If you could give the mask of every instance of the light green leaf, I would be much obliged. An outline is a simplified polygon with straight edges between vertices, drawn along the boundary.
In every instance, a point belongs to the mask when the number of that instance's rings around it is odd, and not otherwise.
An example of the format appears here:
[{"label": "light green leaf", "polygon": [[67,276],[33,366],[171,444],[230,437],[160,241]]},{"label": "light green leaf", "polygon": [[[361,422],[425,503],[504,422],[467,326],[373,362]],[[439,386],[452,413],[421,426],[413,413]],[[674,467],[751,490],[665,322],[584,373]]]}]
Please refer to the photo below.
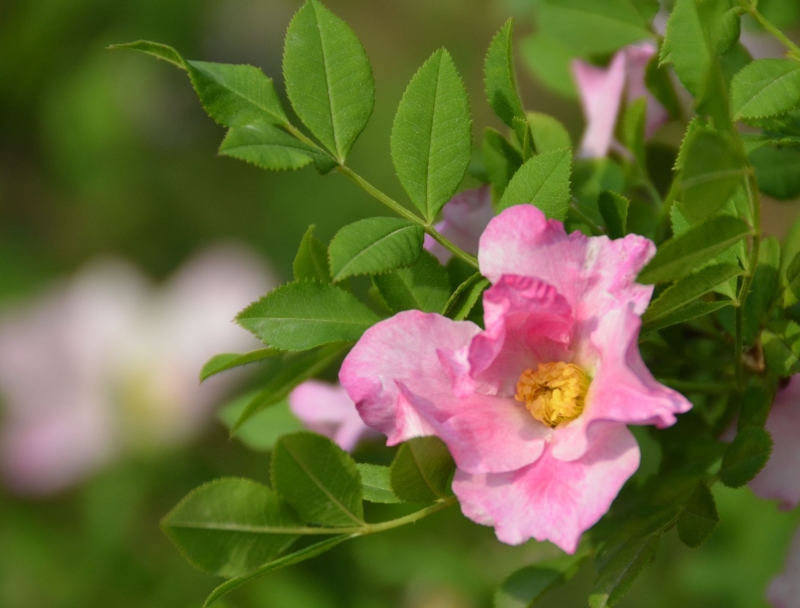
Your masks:
[{"label": "light green leaf", "polygon": [[220,154],[241,160],[267,170],[291,170],[300,168],[314,162],[321,173],[329,172],[336,164],[333,159],[314,148],[298,140],[278,127],[261,122],[230,128],[219,149]]},{"label": "light green leaf", "polygon": [[422,503],[435,501],[451,495],[450,485],[455,469],[455,464],[445,444],[437,437],[421,437],[412,439],[401,445],[391,466],[390,474],[391,486],[396,496],[404,501]]},{"label": "light green leaf", "polygon": [[327,247],[313,235],[315,225],[310,225],[302,239],[293,263],[293,272],[295,280],[298,281],[305,279],[316,280],[320,282],[327,283],[331,282],[328,263],[327,252]]},{"label": "light green leaf", "polygon": [[513,56],[513,19],[508,19],[499,32],[495,35],[490,44],[486,57],[484,67],[484,81],[487,98],[496,115],[509,127],[513,127],[513,118],[518,117],[524,119],[525,115],[518,91]]},{"label": "light green leaf", "polygon": [[570,192],[571,155],[569,148],[535,155],[521,167],[513,177],[497,207],[498,212],[517,204],[530,203],[542,210],[549,219],[565,220],[569,206]]},{"label": "light green leaf", "polygon": [[538,26],[550,36],[579,51],[589,53],[608,53],[629,44],[654,37],[648,28],[649,22],[632,0],[605,0],[601,3],[594,0],[541,0]]},{"label": "light green leaf", "polygon": [[314,544],[270,562],[264,564],[248,575],[231,579],[219,586],[211,593],[203,604],[203,608],[209,608],[228,593],[248,582],[275,570],[298,563],[317,556],[331,549],[339,544],[356,536],[357,535],[339,535]]},{"label": "light green leaf", "polygon": [[696,548],[703,544],[711,536],[718,526],[720,521],[714,498],[709,489],[704,483],[700,483],[694,493],[685,506],[678,519],[677,524],[678,534],[681,540],[689,547]]},{"label": "light green leaf", "polygon": [[667,23],[665,35],[660,54],[660,63],[671,63],[674,67],[679,79],[684,85],[695,97],[699,96],[705,83],[712,57],[705,31],[695,0],[676,0],[674,7]]},{"label": "light green leaf", "polygon": [[686,306],[653,321],[643,324],[641,328],[641,338],[657,330],[677,324],[686,322],[704,316],[733,304],[731,300],[722,300],[724,301],[706,302],[699,301],[690,303]]},{"label": "light green leaf", "polygon": [[800,63],[793,60],[768,58],[752,62],[738,72],[731,82],[731,112],[735,119],[769,117],[787,112],[800,104]]},{"label": "light green leaf", "polygon": [[272,485],[281,497],[293,506],[304,521],[321,525],[359,527],[364,526],[361,481],[360,474],[352,458],[328,438],[309,432],[300,432],[281,437],[277,442],[272,456],[271,469]]},{"label": "light green leaf", "polygon": [[536,563],[518,570],[505,579],[495,593],[494,600],[494,608],[528,608],[535,605],[536,600],[551,588],[568,582],[577,572],[588,554],[580,551],[575,555],[569,555]]},{"label": "light green leaf", "polygon": [[374,105],[374,83],[371,66],[361,43],[348,25],[316,0],[308,0],[293,17],[287,31],[283,59],[283,70],[288,96],[298,116],[317,138],[343,163],[348,153],[370,118]]},{"label": "light green leaf", "polygon": [[357,467],[361,476],[364,500],[375,503],[400,503],[401,501],[392,491],[390,479],[390,468],[385,466],[357,463]]},{"label": "light green leaf", "polygon": [[135,42],[112,45],[106,47],[111,50],[134,50],[167,62],[185,71],[187,70],[185,61],[179,53],[172,47],[163,44],[141,40]]},{"label": "light green leaf", "polygon": [[[289,408],[288,400],[284,399],[278,403],[262,410],[247,420],[235,433],[235,439],[254,451],[265,452],[272,451],[275,443],[280,436],[305,429],[302,423],[293,416]],[[228,429],[232,429],[258,391],[251,391],[218,409],[217,417]]]},{"label": "light green leaf", "polygon": [[290,530],[303,525],[294,512],[268,487],[246,479],[234,478],[223,478],[204,484],[187,495],[162,521],[162,528],[191,564],[209,573],[226,577],[244,576],[285,549],[299,536]]},{"label": "light green leaf", "polygon": [[743,272],[739,264],[716,264],[703,268],[695,273],[681,279],[665,290],[650,306],[642,317],[643,323],[648,324],[674,313],[702,295],[710,291],[718,285]]},{"label": "light green leaf", "polygon": [[735,488],[743,486],[754,478],[762,470],[769,460],[773,446],[773,441],[768,431],[759,427],[748,426],[740,430],[726,452],[719,473],[721,482],[729,487]]},{"label": "light green leaf", "polygon": [[487,127],[484,132],[483,154],[487,172],[492,186],[493,194],[496,199],[502,196],[508,184],[522,164],[522,157],[520,153],[504,136],[494,129]]},{"label": "light green leaf", "polygon": [[709,260],[715,257],[746,237],[750,232],[749,228],[741,219],[727,215],[709,219],[668,240],[659,247],[655,256],[639,275],[638,281],[644,283],[658,283],[670,281],[684,277]]},{"label": "light green leaf", "polygon": [[550,115],[534,112],[528,112],[526,116],[531,133],[535,149],[537,153],[542,153],[553,152],[565,148],[572,149],[572,142],[569,133],[560,121]]},{"label": "light green leaf", "polygon": [[613,239],[623,238],[626,234],[627,214],[630,201],[623,196],[613,191],[602,191],[598,199],[598,204],[600,212],[603,218],[608,236]]},{"label": "light green leaf", "polygon": [[442,313],[445,316],[457,321],[466,319],[485,289],[489,287],[490,282],[486,279],[478,272],[471,276],[462,283],[459,286],[447,302]]},{"label": "light green leaf", "polygon": [[766,366],[768,370],[780,377],[790,377],[800,372],[800,325],[792,321],[785,321],[774,325],[762,331],[761,338]]},{"label": "light green leaf", "polygon": [[277,288],[243,310],[236,317],[237,323],[250,331],[270,347],[286,350],[305,350],[321,345],[337,341],[350,342],[356,341],[365,330],[380,320],[378,316],[349,293],[332,285],[313,281],[298,281]]},{"label": "light green leaf", "polygon": [[396,313],[405,310],[417,309],[426,312],[441,313],[450,297],[450,287],[447,271],[430,253],[423,251],[418,259],[409,267],[392,272],[373,276],[373,281],[383,301],[392,312]]},{"label": "light green leaf", "polygon": [[267,348],[254,351],[244,354],[227,353],[216,355],[205,364],[201,370],[200,375],[201,382],[214,375],[233,368],[275,357],[281,354],[282,350],[271,348]]},{"label": "light green leaf", "polygon": [[471,120],[466,89],[448,52],[441,48],[431,56],[413,77],[402,97],[393,125],[391,137],[391,155],[399,179],[412,201],[431,223],[441,209],[453,195],[464,177],[471,158]]},{"label": "light green leaf", "polygon": [[574,99],[576,95],[576,87],[571,72],[570,65],[573,59],[581,54],[542,31],[537,31],[536,33],[527,37],[521,45],[522,56],[528,69],[532,72],[535,77],[550,89],[562,96]]},{"label": "light green leaf", "polygon": [[232,434],[238,431],[243,424],[260,412],[284,400],[294,388],[302,382],[311,378],[323,371],[341,356],[348,346],[334,343],[313,351],[296,354],[287,354],[279,365],[273,367],[259,392],[251,398],[231,429]]},{"label": "light green leaf", "polygon": [[424,229],[416,223],[400,218],[378,217],[361,220],[344,227],[335,235],[329,247],[330,268],[335,283],[351,276],[363,274],[376,274],[393,270],[410,265],[418,258],[422,250]]}]

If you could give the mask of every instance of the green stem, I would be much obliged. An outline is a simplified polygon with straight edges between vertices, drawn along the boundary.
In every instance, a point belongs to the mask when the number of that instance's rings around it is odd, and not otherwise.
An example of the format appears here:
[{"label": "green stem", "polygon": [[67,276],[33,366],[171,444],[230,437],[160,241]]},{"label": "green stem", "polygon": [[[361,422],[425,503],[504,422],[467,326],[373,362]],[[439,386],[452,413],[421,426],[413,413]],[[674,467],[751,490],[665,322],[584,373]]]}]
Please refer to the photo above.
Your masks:
[{"label": "green stem", "polygon": [[742,355],[743,345],[744,311],[747,298],[751,288],[759,258],[761,235],[761,206],[757,188],[753,189],[752,177],[748,176],[745,181],[745,185],[749,202],[753,211],[753,225],[754,231],[750,256],[748,272],[744,277],[738,296],[738,301],[736,313],[735,346],[735,364],[737,384],[740,391],[744,390],[745,383],[744,381]]},{"label": "green stem", "polygon": [[800,48],[779,29],[775,26],[759,12],[757,8],[750,2],[746,0],[742,2],[743,8],[763,27],[784,45],[790,52],[794,59],[800,60]]}]

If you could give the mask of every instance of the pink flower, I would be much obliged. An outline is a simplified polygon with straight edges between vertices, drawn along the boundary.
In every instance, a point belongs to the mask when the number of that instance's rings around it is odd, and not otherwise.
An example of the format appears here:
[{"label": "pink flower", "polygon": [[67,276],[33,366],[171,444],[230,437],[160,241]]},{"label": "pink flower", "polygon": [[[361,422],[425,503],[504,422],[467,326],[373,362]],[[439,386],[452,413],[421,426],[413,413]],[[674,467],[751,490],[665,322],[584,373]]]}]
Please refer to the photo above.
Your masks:
[{"label": "pink flower", "polygon": [[485,330],[468,321],[456,322],[441,316],[414,311],[403,312],[370,328],[344,361],[339,378],[367,424],[387,435],[390,446],[417,436],[436,435],[446,442],[458,467],[452,487],[466,516],[481,524],[494,526],[499,540],[516,545],[532,538],[550,540],[566,551],[574,553],[582,533],[599,520],[639,463],[639,447],[625,424],[655,424],[661,428],[675,423],[675,414],[690,409],[687,399],[655,381],[643,363],[637,345],[640,321],[653,289],[633,282],[638,272],[654,253],[654,244],[634,234],[619,240],[565,233],[562,222],[549,220],[533,205],[519,205],[506,210],[490,222],[479,243],[480,270],[494,285],[484,294]]},{"label": "pink flower", "polygon": [[572,65],[573,74],[578,86],[580,98],[587,124],[580,146],[579,155],[585,157],[605,157],[612,146],[618,146],[614,140],[614,132],[624,93],[627,84],[627,103],[642,97],[647,99],[647,113],[646,136],[651,137],[656,129],[668,119],[668,112],[649,92],[645,83],[646,66],[656,50],[650,43],[643,43],[625,47],[616,53],[607,68],[600,68],[580,60],[575,60]]},{"label": "pink flower", "polygon": [[309,429],[331,439],[346,451],[352,452],[361,440],[374,438],[379,435],[363,423],[353,402],[341,386],[314,380],[310,380],[296,387],[289,396],[289,402],[292,413]]},{"label": "pink flower", "polygon": [[771,581],[767,591],[767,598],[774,608],[800,608],[800,529],[798,529],[793,538],[786,561],[785,571]]},{"label": "pink flower", "polygon": [[[490,189],[485,185],[478,188],[464,191],[453,197],[443,208],[443,220],[435,227],[441,234],[465,251],[473,255],[477,253],[480,236],[494,215]],[[448,262],[452,254],[426,233],[424,247],[431,253],[444,265]]]}]

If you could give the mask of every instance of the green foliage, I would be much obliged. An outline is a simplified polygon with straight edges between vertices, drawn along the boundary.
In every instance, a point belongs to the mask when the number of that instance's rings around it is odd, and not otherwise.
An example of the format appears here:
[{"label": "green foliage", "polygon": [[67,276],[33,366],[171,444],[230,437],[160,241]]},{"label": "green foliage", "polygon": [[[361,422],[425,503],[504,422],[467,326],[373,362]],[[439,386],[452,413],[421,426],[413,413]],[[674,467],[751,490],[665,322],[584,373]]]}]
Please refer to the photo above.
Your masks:
[{"label": "green foliage", "polygon": [[[271,452],[277,439],[283,435],[305,429],[302,423],[293,416],[289,408],[288,400],[284,398],[279,402],[263,409],[251,417],[235,431],[234,438],[252,450],[260,452]],[[218,410],[217,417],[228,429],[232,429],[241,416],[247,406],[254,398],[259,391],[250,391],[235,399]]]},{"label": "green foliage", "polygon": [[332,526],[360,526],[364,525],[361,478],[359,471],[351,457],[328,438],[309,432],[299,432],[279,438],[272,455],[271,472],[272,484],[278,494],[289,503],[306,522]]},{"label": "green foliage", "polygon": [[419,256],[422,250],[424,231],[422,227],[408,220],[397,218],[378,217],[361,220],[342,228],[334,237],[329,247],[330,268],[335,283],[351,276],[363,274],[376,274],[411,265]]},{"label": "green foliage", "polygon": [[214,375],[230,369],[251,363],[273,358],[281,354],[282,350],[271,348],[267,348],[254,351],[244,354],[227,353],[219,354],[211,358],[202,368],[200,374],[200,378],[201,382]]},{"label": "green foliage", "polygon": [[721,301],[707,302],[699,301],[693,302],[673,312],[642,324],[641,333],[643,337],[651,332],[702,317],[726,307],[730,306],[734,303],[728,299]]},{"label": "green foliage", "polygon": [[639,275],[638,280],[643,283],[656,283],[672,281],[683,277],[692,272],[702,264],[715,257],[746,237],[751,232],[746,224],[739,218],[728,216],[720,216],[711,218],[662,244],[654,257]]},{"label": "green foliage", "polygon": [[513,56],[513,20],[509,19],[491,41],[486,57],[484,68],[486,94],[490,104],[496,114],[509,128],[514,126],[513,117],[525,118],[523,107],[518,91]]},{"label": "green foliage", "polygon": [[295,281],[300,281],[305,279],[328,283],[331,281],[328,263],[327,247],[313,235],[315,225],[310,225],[302,239],[296,255],[293,262],[293,273]]},{"label": "green foliage", "polygon": [[533,204],[543,211],[549,219],[565,220],[569,206],[570,194],[571,152],[568,148],[536,155],[529,160],[519,169],[510,182],[497,206],[498,212],[515,205],[526,203]]},{"label": "green foliage", "polygon": [[570,98],[576,97],[576,87],[570,71],[570,63],[579,53],[559,40],[538,31],[523,41],[521,49],[527,66],[539,80],[552,90],[561,95]]},{"label": "green foliage", "polygon": [[785,59],[762,59],[749,64],[736,74],[731,83],[731,112],[736,119],[758,118],[778,115],[795,108],[800,102],[800,65],[797,61]]},{"label": "green foliage", "polygon": [[443,310],[442,314],[454,320],[458,321],[466,319],[478,301],[484,290],[489,287],[490,282],[479,273],[475,273],[458,286],[458,287],[447,302]]},{"label": "green foliage", "polygon": [[760,327],[768,321],[768,316],[775,298],[779,282],[780,252],[780,246],[776,238],[772,237],[763,238],[759,252],[759,258],[754,275],[750,293],[747,298],[744,308],[744,316],[743,341],[746,346],[751,346],[757,338]]},{"label": "green foliage", "polygon": [[494,608],[527,608],[533,606],[538,598],[551,588],[561,585],[571,580],[587,557],[587,553],[579,552],[575,555],[569,555],[536,563],[518,570],[505,579],[495,593],[494,602]]},{"label": "green foliage", "polygon": [[598,203],[599,209],[606,227],[607,233],[610,238],[615,239],[624,237],[626,233],[628,207],[631,202],[623,196],[613,191],[602,191],[598,199]]},{"label": "green foliage", "polygon": [[286,350],[303,350],[338,341],[355,342],[365,330],[378,321],[379,317],[349,293],[332,285],[313,281],[299,281],[284,285],[272,291],[239,313],[236,318],[237,323],[252,333],[270,347]]},{"label": "green foliage", "polygon": [[424,251],[411,266],[392,272],[373,276],[373,282],[378,290],[383,301],[393,313],[415,309],[430,312],[442,313],[450,296],[450,288],[448,274],[444,267],[428,251]]},{"label": "green foliage", "polygon": [[563,124],[555,118],[545,114],[534,112],[528,112],[526,117],[536,152],[541,153],[553,152],[565,148],[572,149],[572,142],[570,136]]},{"label": "green foliage", "polygon": [[678,519],[677,524],[678,534],[681,540],[689,547],[696,548],[703,544],[713,533],[719,525],[719,517],[713,495],[705,483],[700,483],[685,506]]},{"label": "green foliage", "polygon": [[401,445],[391,466],[390,475],[391,487],[395,495],[403,501],[422,503],[439,500],[451,495],[450,485],[455,469],[455,464],[444,443],[436,437],[413,438]]},{"label": "green foliage", "polygon": [[609,608],[617,604],[646,565],[654,559],[660,540],[660,534],[654,534],[632,539],[603,553],[597,561],[598,578],[589,597],[589,608]]},{"label": "green foliage", "polygon": [[774,399],[775,387],[766,388],[755,383],[751,383],[743,396],[737,426],[739,431],[748,426],[763,427],[766,423]]},{"label": "green foliage", "polygon": [[487,127],[484,132],[483,151],[484,160],[489,178],[492,185],[492,191],[495,199],[499,199],[503,194],[510,181],[522,165],[522,157],[518,149],[513,146],[504,136],[494,129]]},{"label": "green foliage", "polygon": [[641,172],[645,172],[647,166],[645,144],[645,135],[647,112],[647,102],[646,98],[642,97],[628,105],[624,112],[620,127],[620,141],[633,156],[636,163]]},{"label": "green foliage", "polygon": [[768,145],[756,150],[750,154],[750,159],[756,172],[759,188],[762,192],[780,200],[791,200],[800,196],[800,151],[791,148]]},{"label": "green foliage", "polygon": [[388,504],[402,502],[392,491],[390,476],[390,468],[385,466],[358,463],[357,467],[361,476],[363,496],[364,500],[371,502]]},{"label": "green foliage", "polygon": [[736,488],[744,485],[751,480],[761,471],[768,461],[772,452],[773,442],[769,433],[764,428],[748,426],[741,429],[727,450],[723,459],[719,474],[722,483],[729,487]]},{"label": "green foliage", "polygon": [[428,221],[432,222],[441,209],[453,195],[464,177],[471,158],[471,122],[467,92],[448,51],[440,49],[431,56],[413,77],[402,97],[393,125],[391,137],[391,155],[398,177],[412,201]]},{"label": "green foliage", "polygon": [[209,573],[227,577],[233,577],[246,575],[288,547],[298,536],[292,529],[302,525],[296,514],[268,487],[246,479],[224,478],[200,486],[184,498],[162,521],[162,527],[191,564]]},{"label": "green foliage", "polygon": [[362,45],[356,36],[346,24],[316,0],[308,0],[293,18],[287,31],[283,60],[283,69],[287,93],[295,111],[302,121],[336,158],[342,164],[348,153],[370,118],[374,104],[374,83],[371,66]]},{"label": "green foliage", "polygon": [[321,173],[326,173],[335,166],[335,162],[328,156],[320,153],[317,149],[302,142],[278,127],[264,122],[259,122],[230,128],[218,150],[220,154],[245,161],[263,169],[281,171],[301,168],[313,162]]},{"label": "green foliage", "polygon": [[761,338],[766,366],[768,370],[780,377],[789,377],[800,372],[800,325],[791,320],[772,324],[769,329],[762,330]]}]

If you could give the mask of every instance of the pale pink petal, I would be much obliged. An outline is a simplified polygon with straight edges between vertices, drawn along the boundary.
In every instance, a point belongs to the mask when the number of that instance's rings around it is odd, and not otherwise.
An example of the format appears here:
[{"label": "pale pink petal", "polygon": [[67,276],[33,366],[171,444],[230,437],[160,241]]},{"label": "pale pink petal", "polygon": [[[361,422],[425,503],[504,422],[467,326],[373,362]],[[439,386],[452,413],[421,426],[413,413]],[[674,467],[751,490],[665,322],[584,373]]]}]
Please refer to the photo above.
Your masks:
[{"label": "pale pink petal", "polygon": [[[478,188],[466,190],[454,196],[443,208],[443,221],[434,226],[440,233],[460,248],[470,254],[477,254],[480,236],[494,215],[491,203],[491,190],[485,185]],[[432,253],[442,264],[446,264],[453,254],[437,242],[430,236],[426,234],[424,248]]]},{"label": "pale pink petal", "polygon": [[544,431],[519,403],[511,399],[479,394],[458,397],[453,390],[453,378],[447,355],[467,346],[480,329],[470,322],[456,322],[435,314],[407,311],[379,323],[368,330],[345,359],[339,377],[366,424],[386,435],[388,445],[395,445],[412,437],[434,435],[441,437],[447,444],[457,464],[470,471],[509,471],[534,461],[541,454]]},{"label": "pale pink petal", "polygon": [[627,46],[621,51],[625,54],[627,73],[627,97],[628,103],[642,97],[647,100],[646,119],[646,137],[650,138],[658,128],[669,119],[669,114],[662,104],[651,94],[647,88],[645,78],[647,64],[656,53],[656,49],[653,44],[646,42],[639,44]]},{"label": "pale pink petal", "polygon": [[787,556],[784,570],[782,574],[772,580],[767,591],[767,598],[774,608],[800,608],[800,529],[795,533]]},{"label": "pale pink petal", "polygon": [[788,386],[780,390],[777,394],[765,427],[773,437],[774,445],[771,457],[764,469],[748,484],[760,498],[780,500],[781,509],[794,509],[800,502],[800,376],[795,375],[790,380]]},{"label": "pale pink petal", "polygon": [[625,85],[626,63],[624,54],[620,52],[614,56],[608,68],[600,68],[580,60],[573,60],[572,69],[577,86],[586,122],[586,126],[579,150],[579,156],[591,158],[606,156],[613,140],[614,130]]},{"label": "pale pink petal", "polygon": [[639,448],[631,433],[623,425],[615,425],[594,439],[591,449],[579,460],[567,463],[555,459],[548,449],[536,463],[515,472],[501,474],[473,475],[458,470],[453,483],[453,491],[459,499],[463,513],[477,523],[494,526],[498,539],[505,543],[516,545],[533,538],[540,541],[549,540],[568,553],[574,553],[582,533],[596,523],[608,509],[624,483],[637,470],[639,463]]}]

